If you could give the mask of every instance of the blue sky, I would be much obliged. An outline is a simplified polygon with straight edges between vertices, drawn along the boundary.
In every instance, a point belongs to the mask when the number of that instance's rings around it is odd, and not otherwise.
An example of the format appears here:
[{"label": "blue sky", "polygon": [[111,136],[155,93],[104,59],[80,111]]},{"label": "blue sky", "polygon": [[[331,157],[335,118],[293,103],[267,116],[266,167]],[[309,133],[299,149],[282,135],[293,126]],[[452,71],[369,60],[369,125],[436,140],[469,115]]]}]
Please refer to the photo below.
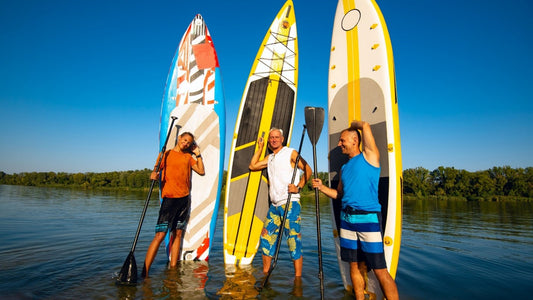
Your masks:
[{"label": "blue sky", "polygon": [[[242,93],[254,58],[268,27],[285,0],[253,1],[204,1],[26,0],[0,0],[0,171],[11,173],[38,171],[99,172],[142,169],[153,166],[158,152],[160,105],[170,64],[184,31],[198,12],[203,16],[212,35],[222,71],[227,109],[227,135],[231,138]],[[529,0],[481,1],[378,0],[390,31],[395,60],[404,169],[421,166],[430,170],[443,166],[472,171],[489,169],[494,166],[533,167],[533,103],[530,91],[533,66],[531,55],[533,48],[533,5]],[[294,0],[299,40],[299,86],[292,146],[297,149],[302,130],[304,106],[327,106],[327,75],[332,25],[337,1]],[[317,149],[318,171],[327,171],[327,124],[325,124]],[[302,156],[312,163],[312,147],[306,137]]]}]

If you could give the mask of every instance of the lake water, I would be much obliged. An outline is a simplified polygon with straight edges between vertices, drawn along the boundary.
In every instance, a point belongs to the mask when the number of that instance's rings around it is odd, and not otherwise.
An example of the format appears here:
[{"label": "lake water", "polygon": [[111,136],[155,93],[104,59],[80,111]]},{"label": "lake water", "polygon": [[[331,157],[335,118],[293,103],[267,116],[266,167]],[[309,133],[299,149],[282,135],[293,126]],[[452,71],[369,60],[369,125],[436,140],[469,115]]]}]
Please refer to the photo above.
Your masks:
[{"label": "lake water", "polygon": [[[241,299],[248,298],[271,299],[320,299],[314,199],[303,200],[302,220],[303,224],[304,260],[302,283],[295,283],[285,240],[282,245],[277,266],[272,275],[269,286],[259,294],[253,285],[262,278],[260,255],[255,258],[252,268],[226,274],[223,265],[222,245],[223,219],[220,210],[214,247],[211,251],[209,264],[200,262],[182,263],[177,270],[168,270],[162,247],[151,269],[151,277],[134,287],[117,287],[115,280],[130,249],[145,199],[146,194],[109,191],[89,191],[0,185],[0,299]],[[404,201],[402,245],[396,282],[402,299],[529,299],[533,293],[533,203],[462,202],[422,200]],[[321,205],[322,239],[325,299],[352,299],[344,292],[338,269],[331,233],[330,208],[326,200]],[[142,266],[146,249],[153,236],[159,201],[152,198],[143,226],[135,254],[138,266]]]}]

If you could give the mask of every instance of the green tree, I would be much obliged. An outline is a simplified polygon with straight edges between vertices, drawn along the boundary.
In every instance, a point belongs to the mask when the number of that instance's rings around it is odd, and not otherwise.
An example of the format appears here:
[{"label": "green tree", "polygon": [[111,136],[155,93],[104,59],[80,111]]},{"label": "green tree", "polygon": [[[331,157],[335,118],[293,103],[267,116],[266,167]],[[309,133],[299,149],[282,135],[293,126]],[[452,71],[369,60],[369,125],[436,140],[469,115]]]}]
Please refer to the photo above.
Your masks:
[{"label": "green tree", "polygon": [[419,197],[428,196],[431,190],[430,173],[427,169],[420,167],[412,169],[407,169],[403,171],[403,192],[407,194],[413,194]]}]

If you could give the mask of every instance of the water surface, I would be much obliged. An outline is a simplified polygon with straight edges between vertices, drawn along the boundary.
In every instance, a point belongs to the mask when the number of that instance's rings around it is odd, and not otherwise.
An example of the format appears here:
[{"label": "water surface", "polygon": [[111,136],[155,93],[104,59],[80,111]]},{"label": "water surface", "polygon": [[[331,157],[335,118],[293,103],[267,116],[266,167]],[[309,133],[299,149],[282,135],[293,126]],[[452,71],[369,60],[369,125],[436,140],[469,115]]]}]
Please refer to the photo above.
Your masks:
[{"label": "water surface", "polygon": [[[133,287],[117,287],[114,282],[130,248],[147,194],[109,191],[92,191],[0,185],[0,296],[9,299],[224,299],[239,298],[282,299],[320,299],[314,198],[302,200],[304,272],[301,282],[294,282],[294,272],[284,240],[277,265],[270,280],[270,285],[260,293],[252,286],[262,278],[260,256],[256,257],[251,268],[243,270],[225,270],[223,264],[222,245],[223,221],[221,209],[209,262],[183,262],[175,271],[167,268],[162,247],[151,269],[151,278]],[[402,245],[397,280],[401,299],[523,299],[533,294],[533,203],[461,202],[425,200],[404,202]],[[325,295],[325,299],[352,299],[344,290],[340,277],[331,232],[330,209],[327,200],[320,204]],[[138,266],[142,265],[146,250],[153,236],[158,210],[158,201],[154,198],[150,203],[135,254]]]}]

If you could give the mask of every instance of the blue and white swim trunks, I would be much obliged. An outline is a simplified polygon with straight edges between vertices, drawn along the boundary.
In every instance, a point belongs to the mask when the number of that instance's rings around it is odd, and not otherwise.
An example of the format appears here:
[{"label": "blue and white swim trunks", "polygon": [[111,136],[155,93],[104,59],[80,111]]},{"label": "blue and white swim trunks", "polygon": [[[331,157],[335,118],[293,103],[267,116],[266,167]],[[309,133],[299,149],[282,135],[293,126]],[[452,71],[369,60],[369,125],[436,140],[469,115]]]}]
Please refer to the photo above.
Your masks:
[{"label": "blue and white swim trunks", "polygon": [[351,262],[366,261],[369,269],[382,269],[387,267],[384,255],[382,234],[381,229],[381,212],[368,212],[356,210],[347,207],[341,211],[341,226],[340,235],[341,257],[343,261]]}]

